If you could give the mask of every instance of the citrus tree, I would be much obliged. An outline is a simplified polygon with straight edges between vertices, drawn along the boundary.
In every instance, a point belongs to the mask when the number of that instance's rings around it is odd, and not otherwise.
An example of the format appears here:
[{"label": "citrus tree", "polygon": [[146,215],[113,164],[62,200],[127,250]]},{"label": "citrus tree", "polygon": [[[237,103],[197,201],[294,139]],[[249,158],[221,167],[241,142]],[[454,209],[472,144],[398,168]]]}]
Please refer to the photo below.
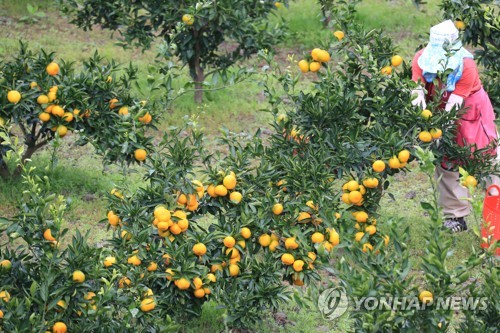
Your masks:
[{"label": "citrus tree", "polygon": [[[75,64],[62,60],[57,60],[54,53],[48,53],[42,50],[36,53],[28,49],[27,45],[21,43],[19,53],[10,60],[6,59],[0,63],[0,126],[11,129],[10,134],[19,138],[26,146],[22,160],[26,161],[38,150],[56,139],[60,139],[72,132],[78,135],[78,144],[91,143],[107,162],[128,163],[136,162],[135,153],[138,149],[147,150],[151,145],[151,139],[146,134],[146,129],[151,126],[154,114],[153,102],[148,103],[131,95],[131,86],[136,79],[137,69],[133,66],[121,67],[113,61],[106,61],[97,53],[82,63],[79,73],[75,69]],[[10,148],[7,144],[0,147],[0,175],[3,179],[20,173],[20,167],[11,170],[5,161],[5,154]]]},{"label": "citrus tree", "polygon": [[133,2],[121,0],[108,1],[104,2],[92,0],[85,1],[63,0],[61,4],[64,12],[69,14],[73,23],[84,29],[91,29],[93,25],[98,24],[104,28],[119,32],[124,46],[134,45],[149,49],[156,37],[164,39],[168,47],[164,48],[162,57],[177,56],[183,65],[188,65],[190,75],[195,84],[195,101],[201,103],[205,78],[209,74],[218,73],[217,78],[229,80],[231,78],[226,69],[241,59],[247,58],[261,49],[265,48],[269,49],[284,37],[283,26],[270,24],[269,17],[277,8],[274,1],[269,0],[261,1],[250,0],[240,1],[165,1],[160,4],[156,1]]}]

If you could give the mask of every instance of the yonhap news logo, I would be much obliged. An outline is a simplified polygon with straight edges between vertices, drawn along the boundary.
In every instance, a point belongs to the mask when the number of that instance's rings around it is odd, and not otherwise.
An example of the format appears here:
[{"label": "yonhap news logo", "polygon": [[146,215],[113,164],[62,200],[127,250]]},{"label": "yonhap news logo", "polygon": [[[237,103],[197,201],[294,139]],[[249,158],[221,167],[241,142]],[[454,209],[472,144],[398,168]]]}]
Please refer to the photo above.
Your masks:
[{"label": "yonhap news logo", "polygon": [[318,296],[318,307],[324,319],[331,320],[337,319],[348,311],[371,311],[375,310],[388,311],[422,311],[428,308],[439,310],[462,311],[480,311],[485,310],[488,306],[490,300],[486,297],[452,296],[446,297],[437,297],[425,302],[420,301],[418,296],[396,296],[360,297],[348,297],[345,288],[339,286],[327,289]]}]

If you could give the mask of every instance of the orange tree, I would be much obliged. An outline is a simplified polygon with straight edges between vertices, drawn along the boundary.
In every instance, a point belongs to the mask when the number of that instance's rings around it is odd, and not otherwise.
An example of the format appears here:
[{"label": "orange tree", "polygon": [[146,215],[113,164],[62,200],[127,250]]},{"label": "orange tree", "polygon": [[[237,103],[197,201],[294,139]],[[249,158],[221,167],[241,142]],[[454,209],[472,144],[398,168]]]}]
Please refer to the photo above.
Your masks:
[{"label": "orange tree", "polygon": [[[164,38],[168,46],[161,55],[167,57],[178,56],[182,64],[189,66],[189,72],[195,84],[195,101],[201,103],[205,79],[208,74],[215,73],[217,77],[223,80],[229,80],[231,76],[226,69],[239,60],[247,58],[262,48],[269,49],[284,37],[284,32],[281,25],[271,26],[268,18],[276,9],[275,1],[266,0],[262,1],[249,0],[241,1],[209,1],[203,2],[193,1],[165,1],[160,4],[156,1],[148,1],[134,2],[118,0],[104,2],[92,0],[83,1],[61,0],[63,11],[71,16],[73,23],[85,29],[91,29],[94,24],[99,24],[104,28],[119,32],[124,46],[135,45],[148,49],[156,37]],[[211,68],[215,72],[208,72]]]},{"label": "orange tree", "polygon": [[[18,137],[26,144],[22,161],[27,160],[38,150],[57,138],[62,138],[71,132],[79,135],[78,144],[91,143],[107,162],[130,163],[135,162],[134,153],[137,149],[149,149],[151,143],[145,132],[153,117],[152,105],[138,99],[131,94],[131,86],[136,78],[137,69],[131,65],[126,68],[119,67],[114,61],[106,61],[96,53],[81,64],[80,72],[75,72],[75,64],[61,60],[56,62],[55,53],[47,53],[43,50],[34,54],[26,45],[21,43],[19,53],[11,60],[4,60],[0,65],[0,126],[12,126],[11,135]],[[5,178],[19,174],[21,168],[11,171],[4,158],[10,146],[2,145],[0,149],[0,177]]]}]

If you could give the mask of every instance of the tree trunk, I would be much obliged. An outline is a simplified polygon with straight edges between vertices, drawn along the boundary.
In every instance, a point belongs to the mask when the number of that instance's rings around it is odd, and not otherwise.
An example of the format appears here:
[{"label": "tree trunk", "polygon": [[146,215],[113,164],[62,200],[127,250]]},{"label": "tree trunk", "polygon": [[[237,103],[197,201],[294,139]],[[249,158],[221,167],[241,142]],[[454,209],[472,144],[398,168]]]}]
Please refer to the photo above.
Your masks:
[{"label": "tree trunk", "polygon": [[3,159],[2,159],[0,163],[0,177],[5,180],[7,180],[11,178],[11,176],[7,165]]},{"label": "tree trunk", "polygon": [[5,180],[18,178],[22,172],[23,166],[26,162],[37,150],[46,144],[49,140],[45,140],[35,145],[28,146],[23,155],[21,163],[16,167],[12,173],[9,172],[8,166],[2,158],[0,166],[0,177]]},{"label": "tree trunk", "polygon": [[196,39],[195,48],[195,53],[193,58],[189,65],[190,67],[191,75],[195,83],[195,88],[194,99],[195,103],[200,104],[203,100],[203,83],[205,79],[204,70],[201,64],[201,42],[198,38],[201,31],[194,31],[194,38]]}]

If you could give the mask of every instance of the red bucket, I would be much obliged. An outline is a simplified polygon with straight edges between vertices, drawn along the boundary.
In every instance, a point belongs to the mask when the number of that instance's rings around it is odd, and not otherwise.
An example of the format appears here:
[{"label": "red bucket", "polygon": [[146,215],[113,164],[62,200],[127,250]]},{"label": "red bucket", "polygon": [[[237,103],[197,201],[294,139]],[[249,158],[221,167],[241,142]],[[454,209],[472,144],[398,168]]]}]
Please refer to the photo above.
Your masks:
[{"label": "red bucket", "polygon": [[[500,187],[496,185],[492,185],[487,189],[483,207],[483,216],[484,222],[481,231],[481,235],[483,239],[480,245],[484,248],[488,247],[494,242],[500,240]],[[496,189],[498,194],[496,195],[491,195],[490,193],[491,189]],[[500,248],[497,248],[496,255],[500,255]],[[491,237],[488,241],[484,241],[490,237]]]}]

